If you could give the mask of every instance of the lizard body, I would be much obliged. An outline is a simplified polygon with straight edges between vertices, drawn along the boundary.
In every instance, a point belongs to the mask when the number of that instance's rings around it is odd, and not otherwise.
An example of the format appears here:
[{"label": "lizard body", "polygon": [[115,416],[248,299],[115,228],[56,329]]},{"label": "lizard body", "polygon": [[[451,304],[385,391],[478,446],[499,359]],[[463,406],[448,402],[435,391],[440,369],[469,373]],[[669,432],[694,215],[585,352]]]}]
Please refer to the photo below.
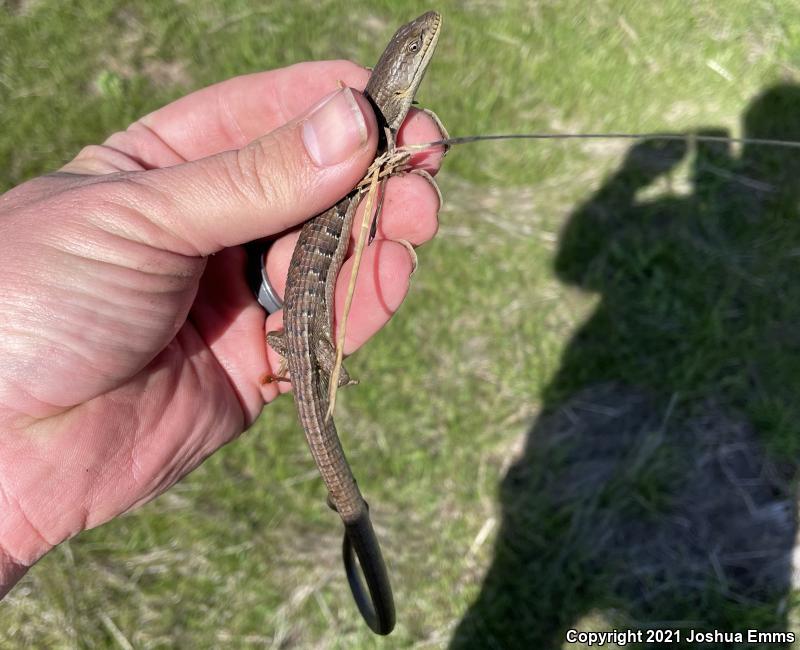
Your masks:
[{"label": "lizard body", "polygon": [[[293,387],[296,406],[310,449],[328,491],[328,503],[342,518],[345,528],[343,552],[349,582],[359,610],[372,630],[379,634],[388,634],[394,628],[395,614],[390,583],[379,545],[372,526],[368,509],[347,462],[332,418],[325,417],[328,406],[328,383],[335,354],[332,337],[334,293],[338,274],[346,254],[355,213],[363,191],[356,189],[337,204],[304,224],[290,263],[285,293],[284,331],[267,335],[269,344],[286,359]],[[395,135],[406,116],[436,46],[441,26],[441,16],[435,12],[428,12],[400,28],[394,35],[373,70],[364,92],[372,104],[384,133],[378,155],[394,148]],[[370,604],[355,568],[353,553],[357,556],[369,590]],[[350,382],[347,374],[342,372],[340,385]]]}]

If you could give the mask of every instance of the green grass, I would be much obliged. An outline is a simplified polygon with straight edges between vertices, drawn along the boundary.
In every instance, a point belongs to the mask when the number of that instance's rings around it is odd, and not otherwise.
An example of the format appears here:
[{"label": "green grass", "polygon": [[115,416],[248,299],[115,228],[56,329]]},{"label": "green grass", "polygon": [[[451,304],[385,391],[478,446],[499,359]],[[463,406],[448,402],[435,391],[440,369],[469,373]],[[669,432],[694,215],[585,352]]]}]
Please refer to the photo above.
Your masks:
[{"label": "green grass", "polygon": [[[786,578],[750,589],[709,569],[710,542],[730,546],[744,528],[791,551],[779,518],[759,518],[770,499],[737,510],[737,487],[726,481],[715,459],[739,445],[792,480],[800,457],[800,229],[797,208],[798,157],[785,152],[692,150],[610,142],[468,144],[450,153],[440,177],[446,203],[439,238],[424,249],[408,300],[394,321],[348,364],[362,385],[343,393],[337,417],[358,481],[369,498],[394,581],[399,627],[389,640],[375,640],[362,625],[349,596],[339,560],[340,524],[328,510],[289,397],[268,406],[258,424],[168,493],[129,516],[79,536],[41,561],[0,607],[0,647],[113,648],[124,638],[136,648],[287,647],[561,647],[565,628],[656,627],[799,629]],[[800,12],[792,1],[658,2],[441,2],[445,33],[418,99],[439,114],[453,135],[515,131],[724,129],[739,135],[745,113],[750,134],[800,137],[800,40]],[[0,15],[0,190],[53,169],[89,144],[189,90],[232,76],[312,58],[348,57],[370,65],[396,25],[431,7],[415,2],[46,2],[11,3]],[[647,555],[648,534],[666,546],[674,520],[713,523],[699,552],[677,528],[672,570],[631,580]],[[588,400],[609,420],[580,411]],[[785,85],[755,104],[754,97],[777,83]],[[752,180],[772,185],[770,192],[753,189]]]}]

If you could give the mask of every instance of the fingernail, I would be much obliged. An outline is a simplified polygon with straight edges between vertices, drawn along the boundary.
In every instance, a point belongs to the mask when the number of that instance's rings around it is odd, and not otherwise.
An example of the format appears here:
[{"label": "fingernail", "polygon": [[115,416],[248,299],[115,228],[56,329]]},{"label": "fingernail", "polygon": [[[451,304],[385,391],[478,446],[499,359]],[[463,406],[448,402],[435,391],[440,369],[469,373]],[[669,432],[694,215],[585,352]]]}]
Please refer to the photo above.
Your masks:
[{"label": "fingernail", "polygon": [[343,88],[330,96],[314,109],[303,125],[302,130],[302,138],[308,153],[318,166],[325,167],[334,165],[346,160],[367,142],[368,134],[364,116],[349,87]]}]

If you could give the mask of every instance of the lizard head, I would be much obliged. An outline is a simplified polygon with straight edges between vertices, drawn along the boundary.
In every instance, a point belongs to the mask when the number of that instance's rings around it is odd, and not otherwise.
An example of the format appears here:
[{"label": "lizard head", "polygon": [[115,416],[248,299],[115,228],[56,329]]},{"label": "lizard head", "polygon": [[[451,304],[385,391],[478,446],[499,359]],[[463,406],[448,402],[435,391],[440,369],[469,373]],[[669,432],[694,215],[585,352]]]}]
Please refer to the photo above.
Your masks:
[{"label": "lizard head", "polygon": [[373,70],[365,92],[373,101],[384,117],[388,126],[394,131],[398,129],[411,105],[435,49],[441,29],[442,20],[439,12],[429,11],[398,29]]}]

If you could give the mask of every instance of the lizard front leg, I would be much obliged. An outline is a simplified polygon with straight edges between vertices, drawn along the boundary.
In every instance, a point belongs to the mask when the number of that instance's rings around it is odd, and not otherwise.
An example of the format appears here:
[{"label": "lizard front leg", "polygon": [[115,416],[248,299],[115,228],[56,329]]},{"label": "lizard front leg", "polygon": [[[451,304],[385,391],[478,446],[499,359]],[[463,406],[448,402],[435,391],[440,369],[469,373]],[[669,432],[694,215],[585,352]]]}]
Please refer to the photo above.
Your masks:
[{"label": "lizard front leg", "polygon": [[286,376],[288,351],[285,334],[284,330],[267,332],[266,337],[267,344],[276,352],[280,355],[280,362],[278,370],[276,374],[266,373],[261,377],[260,381],[261,385],[280,381],[289,382],[290,378]]}]

